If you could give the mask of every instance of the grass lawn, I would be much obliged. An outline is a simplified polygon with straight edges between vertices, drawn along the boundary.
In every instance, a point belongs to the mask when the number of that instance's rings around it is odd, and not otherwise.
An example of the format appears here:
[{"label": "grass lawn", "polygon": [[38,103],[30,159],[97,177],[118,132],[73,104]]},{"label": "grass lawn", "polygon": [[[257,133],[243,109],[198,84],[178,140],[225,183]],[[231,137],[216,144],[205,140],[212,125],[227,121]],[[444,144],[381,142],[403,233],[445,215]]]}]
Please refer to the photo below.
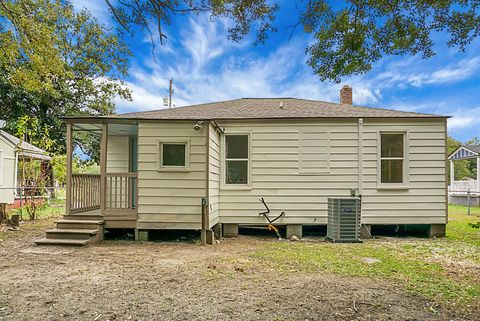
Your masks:
[{"label": "grass lawn", "polygon": [[471,216],[466,216],[466,207],[456,206],[450,206],[449,223],[447,227],[447,237],[435,239],[411,238],[393,238],[387,237],[365,241],[361,244],[348,243],[344,244],[338,244],[311,242],[285,242],[273,244],[262,250],[251,255],[283,273],[293,273],[300,271],[319,273],[326,272],[349,276],[365,277],[374,279],[380,278],[405,287],[410,291],[421,295],[427,298],[450,304],[459,309],[469,309],[480,305],[480,229],[476,229],[468,224],[480,222],[480,208],[473,209]]}]

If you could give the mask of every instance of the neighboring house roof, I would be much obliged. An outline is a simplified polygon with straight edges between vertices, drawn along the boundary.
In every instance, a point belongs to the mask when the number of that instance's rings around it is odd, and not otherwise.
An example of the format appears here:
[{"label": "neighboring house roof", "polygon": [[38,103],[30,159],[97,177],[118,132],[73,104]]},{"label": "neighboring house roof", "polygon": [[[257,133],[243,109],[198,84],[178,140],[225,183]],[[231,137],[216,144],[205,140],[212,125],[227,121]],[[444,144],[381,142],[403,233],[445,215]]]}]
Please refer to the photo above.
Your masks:
[{"label": "neighboring house roof", "polygon": [[0,129],[0,135],[13,145],[18,151],[19,155],[36,159],[46,160],[50,160],[51,158],[46,151],[24,141]]},{"label": "neighboring house roof", "polygon": [[114,115],[117,118],[173,120],[212,120],[245,119],[279,119],[302,118],[448,118],[447,116],[443,116],[378,108],[357,106],[346,104],[342,104],[311,100],[292,98],[244,98],[232,100],[180,107],[141,112],[137,112]]},{"label": "neighboring house roof", "polygon": [[469,149],[477,153],[478,154],[480,154],[480,145],[467,145],[465,146],[468,150]]},{"label": "neighboring house roof", "polygon": [[453,151],[449,154],[447,158],[450,160],[456,160],[471,159],[476,158],[480,156],[480,145],[460,145]]}]

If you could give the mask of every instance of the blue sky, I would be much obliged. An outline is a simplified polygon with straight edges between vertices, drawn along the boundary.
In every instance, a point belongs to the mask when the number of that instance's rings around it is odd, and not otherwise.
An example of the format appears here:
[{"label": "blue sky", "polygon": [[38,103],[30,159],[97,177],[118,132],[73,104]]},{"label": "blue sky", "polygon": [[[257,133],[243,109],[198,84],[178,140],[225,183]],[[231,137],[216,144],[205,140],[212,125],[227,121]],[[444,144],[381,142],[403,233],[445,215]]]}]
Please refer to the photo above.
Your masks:
[{"label": "blue sky", "polygon": [[[218,20],[211,21],[207,15],[179,17],[169,26],[163,26],[168,38],[163,46],[158,45],[153,55],[149,35],[140,33],[126,39],[134,55],[131,61],[130,76],[126,81],[133,94],[133,102],[116,100],[118,113],[163,108],[163,97],[168,94],[168,79],[173,76],[175,89],[173,104],[177,106],[245,97],[293,97],[338,102],[341,85],[348,84],[354,88],[354,104],[454,116],[449,121],[449,134],[455,138],[464,141],[480,134],[480,39],[471,44],[464,53],[444,45],[447,39],[443,34],[435,35],[437,56],[425,61],[419,57],[386,57],[377,63],[369,73],[345,79],[339,84],[320,81],[306,64],[305,48],[312,39],[299,28],[291,37],[287,27],[295,22],[296,14],[295,1],[283,1],[275,23],[279,31],[270,37],[264,45],[253,46],[253,35],[238,43],[227,42],[228,21]],[[103,1],[82,0],[73,2],[77,8],[88,7],[103,23],[114,24]]]}]

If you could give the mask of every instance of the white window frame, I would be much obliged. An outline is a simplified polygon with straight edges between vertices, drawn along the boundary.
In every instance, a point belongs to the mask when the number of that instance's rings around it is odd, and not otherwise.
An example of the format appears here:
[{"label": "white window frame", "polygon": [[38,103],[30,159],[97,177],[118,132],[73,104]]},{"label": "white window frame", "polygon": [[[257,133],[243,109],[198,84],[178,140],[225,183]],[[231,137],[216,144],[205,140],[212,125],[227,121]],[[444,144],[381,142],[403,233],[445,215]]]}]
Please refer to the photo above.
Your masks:
[{"label": "white window frame", "polygon": [[[221,189],[232,190],[250,190],[252,185],[252,131],[226,131],[224,135],[222,135],[221,146],[221,164],[222,168],[221,173]],[[226,181],[226,135],[243,135],[248,136],[248,151],[247,174],[247,184],[227,184]],[[246,160],[244,159],[227,159],[230,160]]]},{"label": "white window frame", "polygon": [[[400,190],[405,189],[409,189],[409,130],[403,130],[387,131],[379,130],[377,136],[377,142],[378,140],[377,149],[377,189],[398,189]],[[403,157],[381,157],[381,134],[403,134]],[[381,183],[381,160],[403,160],[402,165],[402,183]]]},{"label": "white window frame", "polygon": [[[186,139],[182,140],[182,139],[164,139],[157,142],[157,171],[170,171],[183,172],[190,171],[190,140]],[[163,144],[170,145],[170,144],[177,145],[185,145],[185,166],[177,166],[163,165]]]}]

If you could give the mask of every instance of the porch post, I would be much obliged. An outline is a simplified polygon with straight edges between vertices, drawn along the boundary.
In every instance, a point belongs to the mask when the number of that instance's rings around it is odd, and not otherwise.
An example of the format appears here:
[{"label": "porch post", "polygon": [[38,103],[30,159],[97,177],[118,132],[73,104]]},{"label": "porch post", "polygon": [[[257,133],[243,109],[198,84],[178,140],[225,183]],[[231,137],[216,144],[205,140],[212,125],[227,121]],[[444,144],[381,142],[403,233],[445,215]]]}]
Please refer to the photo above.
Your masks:
[{"label": "porch post", "polygon": [[450,184],[451,188],[453,188],[454,176],[455,178],[454,173],[454,161],[452,160],[450,160]]},{"label": "porch post", "polygon": [[101,215],[105,215],[106,203],[106,196],[107,186],[106,177],[107,155],[108,133],[108,123],[104,123],[102,126],[102,131],[100,151],[100,173],[101,177],[100,186],[100,205]]},{"label": "porch post", "polygon": [[65,206],[66,206],[65,212],[66,216],[71,214],[72,196],[72,171],[73,149],[73,131],[71,123],[67,123],[66,126],[67,130],[66,141],[67,146],[66,147],[66,202]]}]

